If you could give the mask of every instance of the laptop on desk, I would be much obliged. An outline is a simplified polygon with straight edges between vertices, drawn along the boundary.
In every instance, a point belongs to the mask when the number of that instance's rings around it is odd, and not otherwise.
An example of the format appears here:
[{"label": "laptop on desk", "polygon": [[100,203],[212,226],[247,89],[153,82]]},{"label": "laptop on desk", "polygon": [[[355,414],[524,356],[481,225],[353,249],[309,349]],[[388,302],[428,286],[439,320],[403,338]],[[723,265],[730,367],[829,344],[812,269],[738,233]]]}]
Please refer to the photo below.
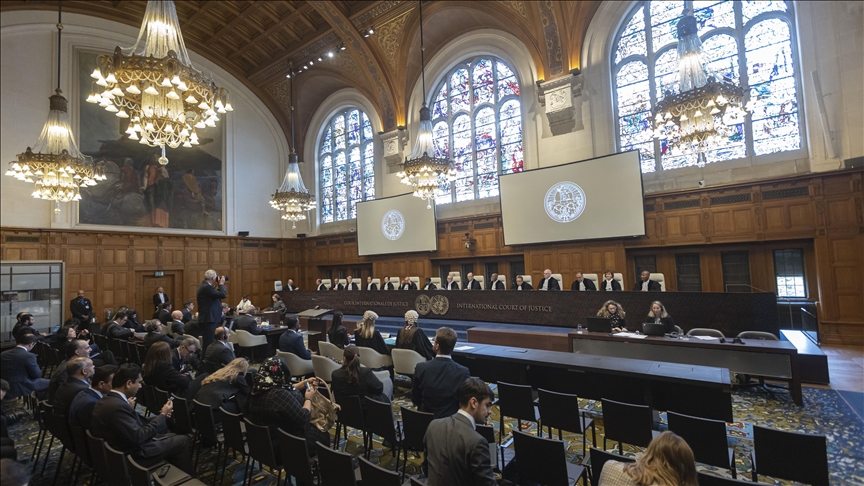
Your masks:
[{"label": "laptop on desk", "polygon": [[663,324],[651,322],[646,322],[642,324],[642,331],[645,335],[650,336],[665,336],[665,327]]},{"label": "laptop on desk", "polygon": [[587,317],[587,328],[589,332],[595,332],[610,333],[612,328],[611,325],[611,321],[609,318],[597,317]]}]

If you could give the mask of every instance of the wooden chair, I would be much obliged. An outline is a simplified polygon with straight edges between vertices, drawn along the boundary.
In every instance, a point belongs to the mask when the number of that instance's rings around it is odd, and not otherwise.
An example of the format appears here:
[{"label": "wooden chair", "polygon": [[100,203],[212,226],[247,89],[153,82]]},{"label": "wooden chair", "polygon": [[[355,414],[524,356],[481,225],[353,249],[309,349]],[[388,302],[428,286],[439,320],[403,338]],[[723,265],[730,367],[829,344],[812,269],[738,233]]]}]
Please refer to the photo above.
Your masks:
[{"label": "wooden chair", "polygon": [[564,442],[530,435],[520,431],[513,431],[516,460],[516,466],[520,479],[544,485],[555,486],[568,486],[575,483],[585,475],[585,467],[568,462]]}]

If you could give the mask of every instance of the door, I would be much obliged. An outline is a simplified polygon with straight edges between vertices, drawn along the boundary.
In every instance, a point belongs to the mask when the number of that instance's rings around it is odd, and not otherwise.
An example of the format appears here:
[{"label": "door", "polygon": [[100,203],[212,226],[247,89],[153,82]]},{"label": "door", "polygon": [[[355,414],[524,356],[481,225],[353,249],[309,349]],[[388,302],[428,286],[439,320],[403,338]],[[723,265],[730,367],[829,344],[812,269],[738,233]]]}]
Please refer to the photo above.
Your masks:
[{"label": "door", "polygon": [[139,297],[140,307],[138,308],[139,322],[151,319],[155,311],[152,298],[159,286],[163,287],[164,292],[169,299],[175,311],[180,308],[177,306],[182,306],[182,302],[177,302],[178,297],[174,291],[174,275],[166,275],[162,277],[146,276],[146,274],[143,278],[142,293]]}]

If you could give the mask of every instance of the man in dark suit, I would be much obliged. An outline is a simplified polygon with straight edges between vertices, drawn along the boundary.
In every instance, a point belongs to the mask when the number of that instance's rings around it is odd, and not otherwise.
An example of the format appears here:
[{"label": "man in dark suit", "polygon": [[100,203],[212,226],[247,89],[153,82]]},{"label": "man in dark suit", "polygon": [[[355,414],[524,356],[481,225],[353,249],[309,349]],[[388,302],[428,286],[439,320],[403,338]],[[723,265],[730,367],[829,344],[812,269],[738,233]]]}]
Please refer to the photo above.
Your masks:
[{"label": "man in dark suit", "polygon": [[544,291],[560,291],[561,289],[557,279],[552,277],[552,273],[550,269],[546,269],[544,272],[544,277],[538,285],[537,290]]},{"label": "man in dark suit", "polygon": [[405,276],[400,286],[400,290],[417,290],[417,286],[410,278],[410,277]]},{"label": "man in dark suit", "polygon": [[490,279],[489,290],[506,290],[506,286],[505,286],[504,282],[498,280],[499,278],[498,273],[492,273]]},{"label": "man in dark suit", "polygon": [[422,290],[436,290],[437,286],[433,283],[430,277],[427,277],[425,281],[425,285],[423,286]]},{"label": "man in dark suit", "polygon": [[113,365],[107,365],[96,368],[91,379],[90,387],[85,389],[77,394],[72,401],[67,415],[71,426],[78,426],[86,430],[92,429],[92,413],[96,403],[107,393],[111,390],[113,376],[119,367]]},{"label": "man in dark suit", "polygon": [[[134,397],[142,385],[141,369],[136,365],[122,365],[115,374],[112,381],[112,389],[99,400],[94,407],[92,421],[92,431],[94,435],[103,439],[113,448],[130,455],[143,466],[148,467],[154,465],[164,458],[184,471],[191,471],[191,449],[188,445],[188,436],[168,433],[167,421],[173,413],[173,403],[170,399],[162,406],[161,413],[147,420],[140,416],[134,409]],[[160,440],[152,440],[158,436]]]},{"label": "man in dark suit", "polygon": [[129,318],[127,312],[117,312],[114,316],[113,321],[110,322],[103,327],[100,333],[110,338],[125,340],[130,339],[135,336],[135,331],[124,326]]},{"label": "man in dark suit", "polygon": [[197,355],[195,354],[198,348],[198,342],[196,338],[188,336],[183,339],[178,347],[171,351],[172,360],[172,364],[177,371],[184,371],[184,367],[188,364],[193,367],[196,367],[197,363]]},{"label": "man in dark suit", "polygon": [[223,316],[221,299],[226,298],[225,276],[217,277],[215,270],[210,269],[205,272],[205,278],[200,285],[196,293],[198,309],[198,328],[203,341],[202,345],[206,350],[213,341],[214,332],[217,324],[222,322]]},{"label": "man in dark suit", "polygon": [[366,286],[365,290],[370,291],[378,290],[378,288],[377,284],[373,283],[372,279],[373,280],[371,276],[368,276],[366,280]]},{"label": "man in dark suit", "polygon": [[182,319],[181,319],[184,324],[189,322],[192,320],[193,316],[194,305],[193,301],[190,300],[185,302],[181,311],[182,315]]},{"label": "man in dark suit", "polygon": [[156,320],[150,320],[145,325],[145,329],[147,333],[144,338],[144,343],[145,349],[149,351],[150,347],[157,342],[165,342],[173,349],[179,345],[179,339],[175,339],[163,333],[163,327],[162,323]]},{"label": "man in dark suit", "polygon": [[458,283],[454,281],[453,276],[449,274],[446,278],[446,283],[444,286],[444,290],[459,290],[460,288]]},{"label": "man in dark suit", "polygon": [[217,370],[220,369],[235,358],[233,344],[228,341],[231,331],[223,327],[217,327],[214,333],[214,340],[205,350],[204,357],[204,361],[214,366]]},{"label": "man in dark suit", "polygon": [[482,290],[482,287],[480,283],[474,279],[473,273],[469,272],[467,275],[467,280],[465,283],[464,290]]},{"label": "man in dark suit", "polygon": [[186,334],[185,327],[185,323],[182,311],[172,311],[172,320],[170,329],[172,334],[176,336],[181,336]]},{"label": "man in dark suit", "polygon": [[9,398],[16,398],[28,395],[35,390],[38,395],[45,395],[50,384],[49,380],[42,377],[42,373],[37,362],[37,357],[31,351],[38,339],[37,335],[29,334],[23,334],[16,341],[16,346],[0,354],[0,376],[10,384]]},{"label": "man in dark suit", "polygon": [[299,322],[296,317],[289,317],[286,323],[290,328],[280,336],[278,347],[280,351],[292,353],[303,359],[311,360],[311,352],[305,347],[302,336],[299,332]]},{"label": "man in dark suit", "polygon": [[169,325],[172,320],[172,304],[168,303],[164,304],[161,304],[157,311],[153,314],[152,319],[157,319],[164,325]]},{"label": "man in dark suit", "polygon": [[169,303],[170,301],[169,297],[164,292],[164,288],[160,286],[156,288],[156,292],[153,296],[154,309],[159,310],[159,306],[165,304]]},{"label": "man in dark suit", "polygon": [[293,279],[289,278],[285,287],[284,290],[289,291],[293,291],[298,290],[294,285]]},{"label": "man in dark suit", "polygon": [[515,282],[514,290],[533,290],[533,288],[531,284],[524,282],[524,280],[522,276],[517,276]]},{"label": "man in dark suit", "polygon": [[451,416],[434,420],[430,423],[424,438],[428,465],[427,484],[431,486],[466,485],[480,485],[493,486],[497,485],[492,469],[489,443],[476,430],[476,424],[485,424],[491,410],[491,403],[495,396],[487,384],[478,378],[468,378],[458,388],[459,410]]},{"label": "man in dark suit", "polygon": [[467,368],[453,361],[450,355],[458,340],[455,331],[447,327],[442,327],[437,330],[433,347],[436,356],[433,360],[417,364],[415,370],[412,389],[412,401],[420,411],[432,413],[436,419],[450,416],[459,409],[458,392],[459,386],[470,376]]},{"label": "man in dark suit", "polygon": [[385,276],[382,281],[381,290],[393,290],[395,289],[394,285],[390,282],[390,280],[389,276]]},{"label": "man in dark suit", "polygon": [[55,413],[68,417],[70,407],[73,400],[79,392],[90,387],[90,380],[96,370],[92,361],[88,358],[75,357],[66,364],[67,380],[57,391],[54,396],[52,403]]},{"label": "man in dark suit", "polygon": [[633,291],[661,291],[661,287],[659,282],[650,279],[650,272],[646,270],[646,271],[641,272],[641,279],[635,283]]},{"label": "man in dark suit", "polygon": [[233,330],[243,330],[255,335],[262,333],[254,316],[256,315],[256,311],[254,308],[245,313],[241,312],[239,316],[235,320]]},{"label": "man in dark suit", "polygon": [[70,308],[72,315],[83,323],[88,323],[92,321],[93,315],[93,309],[91,301],[84,297],[84,290],[78,290],[77,297],[70,302]]},{"label": "man in dark suit", "polygon": [[596,287],[593,281],[585,278],[581,272],[577,272],[574,282],[572,283],[571,290],[574,291],[596,291]]},{"label": "man in dark suit", "polygon": [[46,336],[46,333],[40,333],[33,327],[35,320],[33,316],[28,313],[22,312],[17,315],[17,321],[12,330],[13,339],[17,339],[21,335],[26,334],[30,334],[38,336]]},{"label": "man in dark suit", "polygon": [[316,291],[325,291],[329,290],[325,284],[323,283],[322,279],[318,278],[320,279],[316,279]]}]

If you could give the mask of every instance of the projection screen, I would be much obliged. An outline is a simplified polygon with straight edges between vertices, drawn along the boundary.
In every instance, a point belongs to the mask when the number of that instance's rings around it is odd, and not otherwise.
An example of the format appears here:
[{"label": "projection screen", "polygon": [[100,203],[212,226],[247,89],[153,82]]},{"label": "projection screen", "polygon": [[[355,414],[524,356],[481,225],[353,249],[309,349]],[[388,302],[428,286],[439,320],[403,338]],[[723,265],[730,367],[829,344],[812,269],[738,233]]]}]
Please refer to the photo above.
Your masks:
[{"label": "projection screen", "polygon": [[645,235],[645,229],[642,178],[638,151],[630,151],[553,167],[500,176],[500,197],[505,245],[515,245]]},{"label": "projection screen", "polygon": [[358,203],[357,210],[358,252],[360,256],[409,252],[437,251],[436,217],[434,202],[431,209],[427,209],[427,202],[410,194]]}]

